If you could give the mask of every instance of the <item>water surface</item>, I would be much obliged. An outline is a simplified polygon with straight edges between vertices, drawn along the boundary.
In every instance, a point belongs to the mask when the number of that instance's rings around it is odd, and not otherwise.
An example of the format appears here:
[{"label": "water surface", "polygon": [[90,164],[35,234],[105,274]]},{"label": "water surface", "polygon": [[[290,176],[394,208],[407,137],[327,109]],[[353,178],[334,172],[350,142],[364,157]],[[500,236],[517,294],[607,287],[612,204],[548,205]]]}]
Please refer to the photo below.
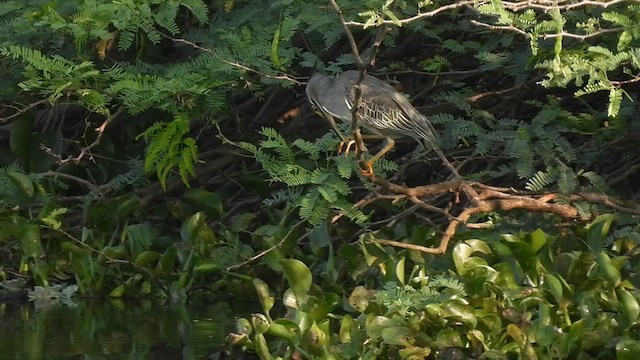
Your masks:
[{"label": "water surface", "polygon": [[226,335],[232,330],[235,316],[245,316],[250,313],[251,305],[222,302],[212,304],[164,306],[147,302],[133,304],[120,301],[73,301],[76,303],[64,304],[0,303],[0,360],[75,359],[206,359],[221,348]]}]

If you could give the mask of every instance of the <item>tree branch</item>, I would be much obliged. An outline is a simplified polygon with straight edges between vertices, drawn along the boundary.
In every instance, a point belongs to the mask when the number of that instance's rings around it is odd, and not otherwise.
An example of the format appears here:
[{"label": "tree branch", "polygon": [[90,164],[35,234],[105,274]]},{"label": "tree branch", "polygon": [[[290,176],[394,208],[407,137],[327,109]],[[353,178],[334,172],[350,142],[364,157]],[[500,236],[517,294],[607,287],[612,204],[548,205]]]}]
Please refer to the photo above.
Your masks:
[{"label": "tree branch", "polygon": [[[458,226],[467,222],[472,215],[500,211],[525,210],[533,212],[547,213],[556,215],[566,219],[575,220],[581,219],[577,208],[569,204],[555,202],[561,195],[553,193],[530,193],[512,188],[490,186],[481,183],[462,180],[455,180],[434,184],[411,187],[393,183],[375,176],[372,181],[393,194],[389,196],[396,200],[407,199],[417,206],[433,212],[437,212],[445,215],[449,218],[449,222],[437,247],[425,247],[420,245],[403,243],[395,241],[382,239],[369,240],[368,242],[377,243],[419,251],[432,254],[442,254],[446,252],[448,245],[457,232]],[[640,215],[640,206],[632,206],[606,196],[592,193],[577,193],[569,196],[572,201],[585,201],[601,204],[618,211],[636,215]],[[454,194],[457,203],[467,202],[457,216],[451,216],[447,210],[425,203],[421,198],[432,195]],[[471,226],[478,229],[478,223]],[[461,194],[464,200],[459,200]],[[486,227],[485,223],[480,227]]]},{"label": "tree branch", "polygon": [[[20,115],[25,113],[31,109],[38,106],[39,105],[50,102],[49,101],[48,97],[47,99],[43,99],[33,103],[21,109],[17,109],[17,111],[13,114],[6,117],[0,118],[0,123],[5,123],[14,118],[20,116]],[[14,108],[15,107],[11,106],[5,105],[5,106]]]}]

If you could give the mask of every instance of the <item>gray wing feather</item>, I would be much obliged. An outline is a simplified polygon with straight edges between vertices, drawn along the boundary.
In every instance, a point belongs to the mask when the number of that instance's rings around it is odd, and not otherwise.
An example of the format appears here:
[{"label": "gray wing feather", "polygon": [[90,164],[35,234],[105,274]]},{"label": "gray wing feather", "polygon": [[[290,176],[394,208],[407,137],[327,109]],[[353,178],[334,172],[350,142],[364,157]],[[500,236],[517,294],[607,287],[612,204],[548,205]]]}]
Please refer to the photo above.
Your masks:
[{"label": "gray wing feather", "polygon": [[[435,129],[425,116],[415,109],[397,90],[387,83],[372,76],[367,76],[362,83],[362,99],[364,104],[362,114],[362,120],[365,124],[375,128],[387,136],[399,135],[410,136],[423,141],[426,145],[435,146],[437,141]],[[360,74],[356,71],[348,71],[340,75],[345,77],[344,82],[346,95],[345,99],[348,108],[352,109],[355,96],[354,86]]]}]

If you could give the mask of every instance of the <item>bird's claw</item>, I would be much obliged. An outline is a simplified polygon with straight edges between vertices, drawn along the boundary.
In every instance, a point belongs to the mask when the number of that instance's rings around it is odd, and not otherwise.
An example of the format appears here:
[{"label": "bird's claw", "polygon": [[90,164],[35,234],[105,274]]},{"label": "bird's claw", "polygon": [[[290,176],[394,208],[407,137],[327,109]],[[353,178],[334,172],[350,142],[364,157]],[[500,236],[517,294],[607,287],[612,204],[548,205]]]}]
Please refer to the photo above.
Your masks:
[{"label": "bird's claw", "polygon": [[[351,147],[355,144],[355,140],[349,140],[349,141],[345,143],[345,141],[341,141],[338,151],[339,154],[343,153],[343,150],[344,150],[344,154],[347,155],[350,151]],[[344,149],[343,148],[345,145],[346,143],[346,149]]]},{"label": "bird's claw", "polygon": [[374,172],[372,168],[372,164],[371,163],[367,163],[365,164],[367,168],[366,169],[362,169],[361,167],[361,172],[363,176],[370,177],[374,175]]},{"label": "bird's claw", "polygon": [[[353,148],[356,143],[357,142],[353,139],[348,140],[348,142],[345,138],[345,140],[341,141],[338,150],[338,154],[342,154],[344,149],[344,152],[345,156],[346,155],[350,153],[352,146]],[[368,150],[363,144],[363,151],[368,151]],[[347,148],[343,149],[345,146],[346,143],[346,147]]]}]

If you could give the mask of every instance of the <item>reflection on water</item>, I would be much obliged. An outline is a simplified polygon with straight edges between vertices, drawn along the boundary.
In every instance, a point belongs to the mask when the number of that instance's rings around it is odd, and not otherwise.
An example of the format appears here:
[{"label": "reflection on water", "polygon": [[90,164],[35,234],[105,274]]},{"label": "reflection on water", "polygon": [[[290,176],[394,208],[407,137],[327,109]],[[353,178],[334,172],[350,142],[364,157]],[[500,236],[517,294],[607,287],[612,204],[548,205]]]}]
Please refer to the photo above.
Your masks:
[{"label": "reflection on water", "polygon": [[53,304],[36,308],[33,304],[0,303],[0,360],[55,359],[205,359],[222,346],[225,337],[233,328],[234,316],[248,313],[251,306],[242,306],[238,309],[231,309],[227,303],[208,304],[200,306],[180,305],[169,307],[158,306],[147,303],[133,305],[119,301],[79,302],[73,304]]}]

